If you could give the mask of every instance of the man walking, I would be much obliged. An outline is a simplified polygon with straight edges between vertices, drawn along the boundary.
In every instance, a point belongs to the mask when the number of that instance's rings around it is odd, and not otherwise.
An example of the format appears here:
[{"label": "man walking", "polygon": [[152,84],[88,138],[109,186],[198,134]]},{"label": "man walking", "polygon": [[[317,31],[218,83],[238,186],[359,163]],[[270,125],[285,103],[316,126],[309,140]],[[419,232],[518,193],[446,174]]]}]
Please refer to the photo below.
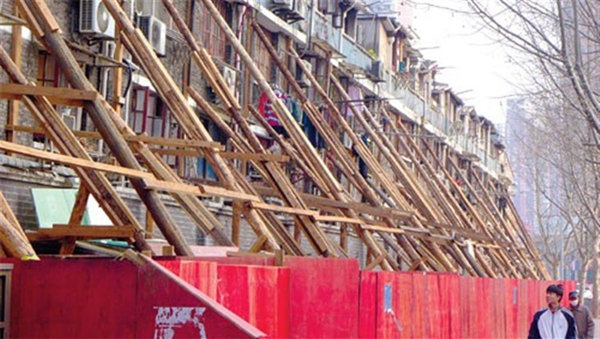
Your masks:
[{"label": "man walking", "polygon": [[570,304],[569,309],[574,316],[578,334],[578,339],[588,339],[593,338],[594,334],[595,325],[594,320],[591,315],[590,309],[583,304],[580,295],[578,291],[570,291],[569,296]]},{"label": "man walking", "polygon": [[561,308],[560,303],[563,296],[563,289],[561,285],[550,285],[546,291],[546,295],[547,307],[535,313],[534,318],[531,324],[528,337],[530,339],[547,339],[554,338],[577,339],[577,332],[574,318],[568,310]]}]

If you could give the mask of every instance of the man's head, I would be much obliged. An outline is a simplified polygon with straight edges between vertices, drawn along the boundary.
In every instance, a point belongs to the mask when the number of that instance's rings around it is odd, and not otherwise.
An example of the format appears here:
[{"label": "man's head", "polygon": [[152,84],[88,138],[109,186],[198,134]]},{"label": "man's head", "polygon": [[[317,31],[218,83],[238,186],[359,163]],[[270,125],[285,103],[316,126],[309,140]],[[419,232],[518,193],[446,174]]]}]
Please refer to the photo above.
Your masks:
[{"label": "man's head", "polygon": [[559,304],[562,299],[563,295],[563,290],[561,285],[554,285],[555,284],[548,286],[548,287],[546,291],[546,300],[548,304]]},{"label": "man's head", "polygon": [[580,295],[578,291],[572,291],[569,293],[569,297],[570,303],[573,307],[575,307],[579,306],[580,300]]}]

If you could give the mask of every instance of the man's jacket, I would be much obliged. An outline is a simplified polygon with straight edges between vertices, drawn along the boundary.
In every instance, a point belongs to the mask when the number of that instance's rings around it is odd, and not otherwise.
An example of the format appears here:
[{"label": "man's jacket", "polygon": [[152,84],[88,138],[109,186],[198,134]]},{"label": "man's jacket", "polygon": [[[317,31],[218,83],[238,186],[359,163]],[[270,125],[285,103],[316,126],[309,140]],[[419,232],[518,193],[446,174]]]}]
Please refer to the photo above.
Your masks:
[{"label": "man's jacket", "polygon": [[575,320],[578,333],[578,339],[584,339],[593,338],[594,332],[595,327],[594,320],[589,309],[583,305],[575,307],[570,306],[569,309],[573,315]]},{"label": "man's jacket", "polygon": [[529,332],[528,339],[545,339],[554,338],[577,339],[577,333],[574,316],[569,311],[563,308],[559,308],[556,312],[552,313],[549,308],[545,308],[535,313]]}]

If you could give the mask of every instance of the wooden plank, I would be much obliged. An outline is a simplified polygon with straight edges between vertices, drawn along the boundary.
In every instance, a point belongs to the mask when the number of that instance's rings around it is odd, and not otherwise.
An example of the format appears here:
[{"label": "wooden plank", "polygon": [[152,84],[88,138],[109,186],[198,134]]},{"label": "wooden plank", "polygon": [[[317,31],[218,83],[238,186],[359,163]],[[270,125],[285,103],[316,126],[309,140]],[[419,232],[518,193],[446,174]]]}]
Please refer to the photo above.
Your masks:
[{"label": "wooden plank", "polygon": [[[266,154],[251,153],[231,152],[221,152],[220,155],[225,159],[249,160],[254,161],[277,162],[289,162],[289,157],[284,155]],[[197,151],[190,150],[174,149],[153,149],[151,150],[157,154],[164,155],[172,155],[194,157],[200,157],[204,156],[201,152]]]},{"label": "wooden plank", "polygon": [[39,229],[34,232],[27,233],[27,237],[32,241],[58,240],[67,237],[76,237],[79,239],[94,239],[133,238],[134,234],[134,228],[126,226],[124,227],[118,226],[95,226],[89,225],[85,226],[79,225],[71,225],[56,225],[52,228],[46,229]]},{"label": "wooden plank", "polygon": [[304,215],[314,217],[320,212],[311,210],[294,208],[288,207],[269,204],[261,202],[251,202],[249,207],[263,210],[267,210],[273,212],[288,213],[286,214]]},{"label": "wooden plank", "polygon": [[370,225],[364,225],[364,224],[360,226],[361,229],[373,231],[377,231],[390,233],[397,234],[403,234],[406,232],[405,231],[399,228],[394,228],[378,226]]},{"label": "wooden plank", "polygon": [[84,101],[91,101],[98,98],[98,93],[94,91],[79,90],[65,87],[48,87],[10,83],[11,84],[0,84],[0,93],[5,94],[26,95],[41,96],[45,96],[49,98],[58,98],[71,100],[75,98]]},{"label": "wooden plank", "polygon": [[44,151],[0,140],[0,149],[44,160],[51,161],[71,166],[75,166],[85,168],[124,175],[129,177],[149,179],[154,179],[154,174],[123,167],[110,165],[82,159]]},{"label": "wooden plank", "polygon": [[218,196],[234,200],[249,201],[261,201],[258,197],[248,194],[227,190],[222,188],[205,185],[191,185],[175,182],[162,181],[151,178],[144,178],[146,183],[146,189],[150,189],[176,193],[189,194],[197,196]]},{"label": "wooden plank", "polygon": [[[144,142],[152,145],[172,147],[201,148],[219,149],[218,150],[224,149],[224,146],[217,142],[211,142],[196,140],[190,140],[166,138],[144,136],[140,135],[128,135],[123,138],[130,143]],[[40,127],[27,126],[21,125],[5,125],[5,130],[29,133],[45,133],[44,129]],[[75,136],[89,138],[102,139],[101,134],[97,132],[85,131],[72,131]]]},{"label": "wooden plank", "polygon": [[[75,107],[83,107],[85,102],[83,100],[73,99],[74,98],[69,99],[53,97],[48,97],[49,101],[54,105],[61,105]],[[0,92],[0,99],[17,100],[21,100],[24,95],[19,94],[15,94]]]},{"label": "wooden plank", "polygon": [[316,216],[312,217],[315,221],[322,222],[330,222],[334,223],[337,222],[344,223],[357,224],[361,224],[365,222],[361,219],[352,218],[340,216],[322,215],[314,215]]}]

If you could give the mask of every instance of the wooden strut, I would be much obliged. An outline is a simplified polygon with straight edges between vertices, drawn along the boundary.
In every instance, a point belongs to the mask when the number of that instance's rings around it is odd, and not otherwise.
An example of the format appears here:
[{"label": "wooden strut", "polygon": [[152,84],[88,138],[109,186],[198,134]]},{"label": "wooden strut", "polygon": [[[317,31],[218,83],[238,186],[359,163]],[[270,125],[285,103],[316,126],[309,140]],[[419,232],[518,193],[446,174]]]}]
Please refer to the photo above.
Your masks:
[{"label": "wooden strut", "polygon": [[[185,135],[192,139],[208,141],[214,141],[203,125],[198,117],[188,104],[185,98],[164,66],[158,59],[152,48],[140,30],[135,28],[124,11],[115,0],[102,0],[107,9],[115,19],[117,25],[121,28],[125,47],[139,60],[141,67],[148,76],[178,122]],[[215,151],[206,151],[206,159],[214,169],[220,182],[228,189],[235,191],[243,191],[226,161]],[[273,234],[272,230],[256,211],[251,209],[246,211],[245,215],[250,225],[254,228],[255,232],[266,236],[268,245],[273,249],[279,249],[280,245]]]},{"label": "wooden strut", "polygon": [[[322,122],[318,120],[318,114],[315,107],[310,105],[308,100],[289,71],[278,58],[277,54],[256,23],[253,23],[254,29],[278,66],[297,94],[301,99],[305,113],[308,113],[315,126],[319,129],[319,133],[325,138],[328,145],[335,145],[334,150],[338,155],[338,159],[343,159],[347,176],[361,180],[363,188],[371,193],[374,201],[377,200],[365,181],[359,174],[355,164],[350,163],[347,158],[346,154],[341,151],[342,147],[340,142]],[[304,133],[299,130],[299,126],[291,119],[291,115],[280,102],[274,105],[278,114],[280,121],[284,122],[286,129],[291,136],[291,140],[295,143],[296,147],[302,150],[301,155],[305,157],[305,161],[315,167],[314,172],[325,176],[323,181],[328,183],[329,187],[330,195],[346,203],[349,195],[342,187],[323,162],[307,139]],[[377,244],[371,242],[371,234],[354,224],[351,224],[355,231],[367,246],[377,251],[376,255],[379,256],[381,250]],[[391,246],[398,250],[397,244],[393,241],[384,233],[377,233]],[[387,260],[382,261],[383,265],[390,264],[398,268],[399,266],[393,257],[388,253]],[[348,218],[356,218],[355,212],[347,208],[344,212]],[[313,76],[307,73],[309,79]],[[312,78],[313,85],[315,85],[314,78]],[[267,90],[271,90],[269,86]]]},{"label": "wooden strut", "polygon": [[[91,91],[95,90],[94,86],[88,80],[62,38],[59,30],[55,30],[51,24],[53,17],[45,2],[32,0],[24,0],[33,14],[29,21],[36,21],[42,29],[44,34],[41,38],[52,53],[56,56],[65,76],[73,88]],[[95,126],[102,135],[106,144],[111,150],[116,159],[125,167],[140,170],[141,168],[134,155],[114,123],[110,118],[112,109],[107,109],[108,104],[99,99],[90,102],[86,102],[84,106]],[[169,243],[174,246],[178,254],[192,257],[193,253],[186,242],[180,229],[176,227],[174,220],[169,214],[165,206],[157,192],[146,190],[143,180],[131,177],[130,182],[142,201],[151,213],[154,220]]]},{"label": "wooden strut", "polygon": [[[431,191],[445,215],[451,222],[462,227],[469,227],[470,224],[464,215],[457,201],[453,198],[451,193],[439,178],[428,160],[413,140],[408,137],[406,141],[402,138],[398,138],[398,142],[407,153],[413,163],[416,167],[417,171],[423,174],[423,178],[431,188]],[[485,269],[488,275],[495,276],[496,273],[490,267],[480,260],[478,264],[465,248],[459,249],[455,243],[455,254],[460,261],[468,260],[471,265],[478,270]],[[398,122],[395,127],[393,122],[390,127],[393,134],[406,134],[404,127]],[[390,117],[385,110],[381,110],[384,117],[392,121]],[[371,118],[371,123],[380,128],[375,120]],[[427,176],[432,179],[426,180]],[[481,262],[482,267],[478,266]],[[440,166],[442,171],[445,170]],[[465,201],[466,197],[462,196]],[[462,218],[458,217],[462,214]]]},{"label": "wooden strut", "polygon": [[[64,123],[61,117],[44,97],[32,97],[23,97],[23,102],[41,127],[42,126],[53,141],[55,146],[61,153],[87,160],[91,160],[85,149],[73,135]],[[142,229],[131,212],[116,192],[108,180],[99,171],[80,168],[74,168],[75,171],[82,182],[92,193],[114,225],[132,225],[137,231]],[[0,45],[0,64],[12,81],[23,85],[27,84],[27,80],[18,68],[12,61],[4,49]],[[135,233],[135,245],[138,250],[150,250],[148,246],[140,233]]]},{"label": "wooden strut", "polygon": [[[240,113],[240,106],[211,59],[204,49],[200,47],[172,4],[170,0],[163,0],[166,9],[171,15],[180,31],[184,36],[193,53],[193,58],[199,68],[203,73],[223,103],[224,108],[229,112],[243,132],[248,144],[241,140],[220,118],[208,103],[196,92],[191,88],[187,89],[190,94],[204,112],[208,114],[213,121],[217,123],[220,129],[228,134],[230,138],[234,139],[243,152],[255,152],[259,155],[268,154],[251,130],[247,122]],[[286,204],[296,210],[306,210],[306,206],[302,201],[286,174],[278,165],[268,162],[261,165],[253,161],[256,168],[260,169],[264,167],[263,176],[274,187],[278,190],[281,197]],[[316,252],[325,256],[338,256],[337,250],[330,244],[330,240],[314,222],[300,213],[293,213],[296,224],[301,227]]]}]

